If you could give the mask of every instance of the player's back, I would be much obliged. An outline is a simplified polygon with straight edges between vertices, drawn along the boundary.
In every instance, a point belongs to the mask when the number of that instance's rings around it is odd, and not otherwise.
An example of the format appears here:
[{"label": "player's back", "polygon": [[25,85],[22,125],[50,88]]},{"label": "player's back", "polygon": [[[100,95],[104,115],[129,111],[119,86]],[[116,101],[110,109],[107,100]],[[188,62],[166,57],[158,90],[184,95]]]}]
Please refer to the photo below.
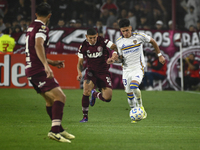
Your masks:
[{"label": "player's back", "polygon": [[45,26],[44,23],[38,20],[33,21],[27,30],[26,39],[26,44],[25,49],[26,47],[25,53],[26,51],[26,74],[27,76],[31,76],[44,70],[44,67],[42,63],[38,57],[35,48],[35,39],[39,37],[42,37],[44,40],[44,46],[46,49],[48,40],[48,34],[49,30],[48,27]]},{"label": "player's back", "polygon": [[1,36],[0,39],[0,52],[6,53],[7,52],[12,52],[14,48],[15,44],[15,39],[11,37],[7,34],[5,34]]},{"label": "player's back", "polygon": [[106,61],[109,57],[109,50],[107,49],[105,39],[101,37],[98,37],[95,45],[90,45],[89,42],[85,41],[83,42],[81,50],[84,55],[86,58],[87,63],[87,67],[90,71],[91,70],[98,72],[104,72],[108,70],[109,69],[109,65],[106,62]]}]

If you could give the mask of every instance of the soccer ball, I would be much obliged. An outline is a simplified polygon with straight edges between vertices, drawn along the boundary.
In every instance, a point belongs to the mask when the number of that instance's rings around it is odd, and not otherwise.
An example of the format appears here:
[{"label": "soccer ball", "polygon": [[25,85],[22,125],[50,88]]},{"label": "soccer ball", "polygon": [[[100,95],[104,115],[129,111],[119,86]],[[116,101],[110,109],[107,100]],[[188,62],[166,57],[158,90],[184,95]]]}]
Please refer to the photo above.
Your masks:
[{"label": "soccer ball", "polygon": [[139,121],[139,120],[143,119],[144,111],[139,107],[134,107],[136,108],[132,108],[130,111],[129,115],[131,119],[131,120],[135,121]]}]

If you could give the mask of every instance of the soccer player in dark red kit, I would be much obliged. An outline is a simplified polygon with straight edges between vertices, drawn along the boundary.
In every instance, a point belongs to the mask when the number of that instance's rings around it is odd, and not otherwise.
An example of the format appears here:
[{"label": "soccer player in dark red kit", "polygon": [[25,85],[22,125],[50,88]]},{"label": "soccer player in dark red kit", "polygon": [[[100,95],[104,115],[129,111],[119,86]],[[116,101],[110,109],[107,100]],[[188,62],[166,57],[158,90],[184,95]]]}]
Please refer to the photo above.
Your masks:
[{"label": "soccer player in dark red kit", "polygon": [[49,28],[47,27],[51,14],[51,6],[46,3],[41,3],[36,9],[36,15],[37,19],[33,21],[27,30],[26,39],[26,65],[25,69],[26,75],[28,79],[32,84],[35,90],[43,96],[46,102],[46,109],[48,114],[52,121],[51,130],[48,134],[48,137],[54,140],[61,142],[66,142],[71,143],[70,139],[74,139],[75,137],[74,135],[70,134],[64,130],[61,124],[63,113],[63,109],[66,99],[66,97],[55,78],[51,69],[48,64],[55,66],[59,68],[64,68],[64,61],[54,61],[46,58],[46,53],[45,49],[48,45],[49,36],[48,38]]},{"label": "soccer player in dark red kit", "polygon": [[[109,66],[107,63],[107,60],[115,61],[118,57],[117,52],[113,52],[111,58],[109,58],[109,55],[111,51],[107,48],[117,51],[117,49],[116,45],[107,39],[102,38],[104,37],[99,36],[96,30],[92,28],[91,28],[87,30],[86,39],[82,44],[79,49],[78,56],[79,57],[77,67],[78,75],[76,79],[80,81],[82,77],[82,71],[84,58],[86,61],[86,67],[87,67],[84,79],[83,88],[82,105],[83,119],[79,122],[87,122],[88,120],[88,115],[89,105],[94,106],[96,98],[97,98],[105,102],[110,102],[112,97],[112,85],[109,70],[108,72]],[[101,92],[97,92],[94,88],[98,88],[97,87],[99,88]],[[89,101],[89,98],[89,97],[91,93],[91,97]]]}]

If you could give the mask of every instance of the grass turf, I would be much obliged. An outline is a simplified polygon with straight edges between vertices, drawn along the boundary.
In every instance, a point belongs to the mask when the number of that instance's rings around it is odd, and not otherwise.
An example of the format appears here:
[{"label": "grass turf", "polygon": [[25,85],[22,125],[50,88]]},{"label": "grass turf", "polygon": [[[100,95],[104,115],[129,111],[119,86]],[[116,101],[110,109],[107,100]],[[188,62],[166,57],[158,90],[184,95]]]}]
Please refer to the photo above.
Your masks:
[{"label": "grass turf", "polygon": [[141,150],[200,150],[200,115],[199,111],[200,101],[200,93],[195,93],[171,91],[142,91],[143,103],[148,115],[146,119],[132,125],[129,116],[129,108],[125,92],[122,90],[113,90],[113,97],[110,103],[103,102],[97,99],[95,106],[89,108],[89,121],[86,123],[78,123],[82,118],[82,108],[81,106],[82,90],[64,90],[67,97],[66,106],[65,104],[62,125],[68,128],[67,131],[75,135],[76,139],[70,144],[66,143],[61,143],[48,139],[47,134],[51,126],[51,122],[45,110],[45,102],[41,96],[37,94],[33,89],[0,89],[0,150],[61,150],[65,149],[70,150],[126,150],[134,149]]}]

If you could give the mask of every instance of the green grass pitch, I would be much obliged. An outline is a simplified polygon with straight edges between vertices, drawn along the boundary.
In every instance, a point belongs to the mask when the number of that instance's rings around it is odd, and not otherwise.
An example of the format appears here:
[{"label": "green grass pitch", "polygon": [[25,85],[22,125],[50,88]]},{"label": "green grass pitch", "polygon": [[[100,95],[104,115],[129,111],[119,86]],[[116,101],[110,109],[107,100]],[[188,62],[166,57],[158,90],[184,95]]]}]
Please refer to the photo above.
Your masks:
[{"label": "green grass pitch", "polygon": [[41,96],[32,89],[0,89],[0,150],[134,150],[200,150],[200,93],[173,91],[142,91],[143,104],[148,114],[147,118],[135,124],[131,124],[131,121],[129,117],[129,107],[127,102],[126,93],[122,90],[113,90],[113,97],[110,103],[103,102],[97,99],[95,106],[89,108],[89,121],[86,123],[78,123],[82,118],[82,108],[81,106],[82,90],[64,90],[67,97],[67,100],[64,109],[62,125],[67,128],[67,131],[75,135],[76,137],[71,144],[65,143],[61,143],[51,140],[46,136],[51,126],[51,122],[45,110],[45,102]]}]

